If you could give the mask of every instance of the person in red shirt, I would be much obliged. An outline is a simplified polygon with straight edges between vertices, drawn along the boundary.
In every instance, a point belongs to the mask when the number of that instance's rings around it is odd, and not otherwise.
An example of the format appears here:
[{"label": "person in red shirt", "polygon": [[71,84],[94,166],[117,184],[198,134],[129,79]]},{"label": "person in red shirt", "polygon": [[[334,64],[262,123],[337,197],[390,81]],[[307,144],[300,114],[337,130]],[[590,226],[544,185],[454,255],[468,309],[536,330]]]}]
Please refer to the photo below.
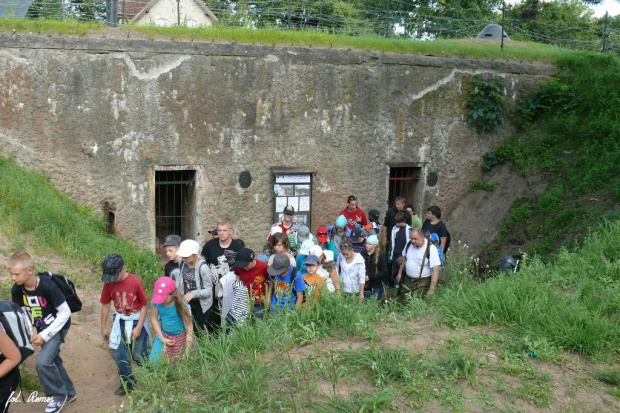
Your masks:
[{"label": "person in red shirt", "polygon": [[[115,392],[116,395],[124,395],[135,387],[137,381],[132,373],[131,359],[138,365],[148,356],[147,346],[148,334],[144,324],[147,312],[148,300],[141,280],[134,275],[127,272],[122,257],[118,254],[111,254],[104,259],[102,265],[102,280],[104,284],[100,300],[102,305],[101,312],[101,333],[104,341],[109,341],[109,346],[113,349],[112,356],[117,365],[121,384]],[[114,318],[111,334],[108,333],[106,324],[112,301],[115,309]]]},{"label": "person in red shirt", "polygon": [[347,220],[347,227],[350,229],[354,229],[359,223],[361,226],[365,226],[368,224],[365,212],[357,206],[357,199],[353,194],[347,198],[347,206],[338,214],[344,216]]},{"label": "person in red shirt", "polygon": [[269,276],[267,271],[268,267],[267,263],[255,259],[255,254],[250,248],[242,248],[237,254],[237,258],[234,265],[235,269],[234,271],[238,278],[248,290],[253,303],[253,314],[258,318],[262,318],[265,310],[268,309],[268,302],[266,299],[267,284]]},{"label": "person in red shirt", "polygon": [[[291,205],[287,205],[283,210],[282,221],[274,224],[273,223],[272,227],[279,227],[281,230],[281,232],[288,236],[294,233],[293,227],[293,223],[294,209]],[[269,242],[274,231],[270,231],[270,234],[268,235],[267,242]]]}]

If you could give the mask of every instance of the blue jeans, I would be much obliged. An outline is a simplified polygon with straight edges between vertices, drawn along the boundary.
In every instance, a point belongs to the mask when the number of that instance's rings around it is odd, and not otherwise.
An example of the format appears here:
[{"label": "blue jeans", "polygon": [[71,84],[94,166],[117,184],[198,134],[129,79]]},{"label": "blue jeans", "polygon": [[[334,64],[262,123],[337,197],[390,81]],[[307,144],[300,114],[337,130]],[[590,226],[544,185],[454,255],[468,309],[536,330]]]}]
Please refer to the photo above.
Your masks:
[{"label": "blue jeans", "polygon": [[69,320],[61,330],[48,341],[41,346],[41,350],[36,361],[36,370],[43,390],[47,397],[53,397],[55,401],[63,401],[68,396],[72,396],[76,394],[75,388],[62,363],[59,353],[61,344],[63,343],[71,324]]},{"label": "blue jeans", "polygon": [[[137,364],[141,365],[144,359],[148,360],[147,343],[148,336],[144,327],[142,329],[139,337],[135,340],[127,342],[124,332],[126,321],[120,319],[120,328],[122,336],[121,341],[118,348],[112,351],[113,358],[117,365],[118,371],[120,378],[121,386],[126,386],[131,389],[135,386],[136,380],[132,372],[131,359]],[[133,329],[138,325],[138,319],[133,322]],[[129,353],[131,353],[131,358],[130,360]]]},{"label": "blue jeans", "polygon": [[264,303],[260,303],[258,304],[254,304],[252,308],[252,312],[254,316],[258,319],[262,319],[264,315],[265,309],[265,305]]},{"label": "blue jeans", "polygon": [[380,287],[374,287],[368,290],[364,289],[364,295],[367,300],[373,297],[373,296],[378,300],[380,301],[382,299],[384,291],[383,286],[378,286]]}]

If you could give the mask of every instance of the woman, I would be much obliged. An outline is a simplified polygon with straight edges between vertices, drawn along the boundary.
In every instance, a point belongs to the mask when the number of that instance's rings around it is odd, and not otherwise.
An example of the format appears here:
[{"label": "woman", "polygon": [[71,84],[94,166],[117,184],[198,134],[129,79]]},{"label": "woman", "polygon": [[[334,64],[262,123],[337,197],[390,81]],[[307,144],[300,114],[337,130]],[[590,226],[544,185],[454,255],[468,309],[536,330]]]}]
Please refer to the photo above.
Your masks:
[{"label": "woman", "polygon": [[364,300],[364,289],[366,273],[365,262],[361,255],[354,252],[353,249],[353,244],[351,240],[346,237],[340,244],[340,250],[341,252],[338,258],[338,266],[343,289],[345,293],[358,296],[360,300]]},{"label": "woman", "polygon": [[381,300],[384,292],[382,281],[387,277],[387,260],[386,255],[381,253],[378,247],[379,241],[377,235],[371,235],[366,239],[365,249],[361,254],[365,262],[366,270],[366,282],[364,290],[366,298],[368,299],[374,295],[377,300]]}]

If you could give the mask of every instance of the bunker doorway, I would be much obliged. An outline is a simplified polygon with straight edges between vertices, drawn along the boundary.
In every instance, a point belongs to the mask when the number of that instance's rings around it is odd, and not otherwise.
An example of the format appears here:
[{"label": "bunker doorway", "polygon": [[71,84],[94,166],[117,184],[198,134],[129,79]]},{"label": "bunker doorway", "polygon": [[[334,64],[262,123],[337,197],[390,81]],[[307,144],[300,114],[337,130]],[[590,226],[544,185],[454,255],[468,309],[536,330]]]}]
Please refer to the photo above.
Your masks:
[{"label": "bunker doorway", "polygon": [[410,204],[415,205],[415,200],[416,188],[421,172],[421,167],[398,166],[400,167],[390,167],[388,201],[389,208],[393,206],[396,197],[400,196],[404,197],[406,201],[406,205]]},{"label": "bunker doorway", "polygon": [[165,171],[155,171],[155,218],[157,245],[155,246],[159,249],[168,235],[174,234],[178,235],[183,239],[191,238],[193,214],[195,209],[195,180],[196,174],[194,170],[169,170]]}]

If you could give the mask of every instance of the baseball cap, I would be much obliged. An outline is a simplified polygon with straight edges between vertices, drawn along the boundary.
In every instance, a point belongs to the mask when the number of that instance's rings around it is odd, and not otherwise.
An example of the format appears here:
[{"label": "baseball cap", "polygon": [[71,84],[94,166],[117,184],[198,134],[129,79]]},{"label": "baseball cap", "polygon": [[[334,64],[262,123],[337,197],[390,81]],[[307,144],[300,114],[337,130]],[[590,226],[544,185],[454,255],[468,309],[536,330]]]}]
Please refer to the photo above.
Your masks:
[{"label": "baseball cap", "polygon": [[166,299],[170,293],[176,289],[175,281],[169,277],[161,277],[154,283],[154,290],[152,299],[152,303],[157,304],[162,304]]},{"label": "baseball cap", "polygon": [[374,235],[371,235],[367,238],[366,242],[370,244],[377,245],[379,244],[379,240],[377,236],[377,235],[372,234]]},{"label": "baseball cap", "polygon": [[369,211],[368,214],[370,218],[376,219],[378,220],[380,215],[379,211],[375,209],[373,209]]},{"label": "baseball cap", "polygon": [[247,248],[242,248],[237,252],[237,256],[234,265],[235,267],[239,267],[244,268],[250,264],[255,259],[255,255],[253,251],[251,249]]},{"label": "baseball cap", "polygon": [[309,228],[305,225],[300,225],[297,230],[297,236],[299,241],[302,242],[306,241],[306,240],[310,239],[310,232]]},{"label": "baseball cap", "polygon": [[283,213],[283,214],[292,215],[294,215],[295,210],[294,209],[291,205],[288,205],[284,208]]},{"label": "baseball cap", "polygon": [[281,233],[283,232],[281,226],[276,224],[272,226],[270,232],[270,236],[275,234],[276,233]]},{"label": "baseball cap", "polygon": [[277,254],[273,256],[273,260],[267,270],[269,274],[273,276],[280,275],[289,270],[291,263],[289,256],[286,254]]},{"label": "baseball cap", "polygon": [[165,241],[163,245],[163,247],[170,246],[177,246],[181,244],[182,240],[180,236],[176,235],[168,235],[165,239]]},{"label": "baseball cap", "polygon": [[185,258],[189,257],[193,255],[200,255],[200,248],[198,242],[190,239],[191,240],[186,240],[181,243],[178,252],[177,250],[177,255],[181,257]]},{"label": "baseball cap", "polygon": [[318,227],[316,237],[318,242],[327,242],[328,238],[327,233],[328,235],[327,228],[324,226]]},{"label": "baseball cap", "polygon": [[314,245],[313,241],[309,240],[307,240],[302,242],[299,252],[299,253],[303,255],[309,255],[310,251],[310,250]]},{"label": "baseball cap", "polygon": [[350,237],[351,241],[355,243],[359,242],[360,239],[362,235],[362,229],[357,227],[352,230],[351,229]]},{"label": "baseball cap", "polygon": [[111,283],[115,282],[118,278],[119,274],[122,270],[124,266],[124,261],[121,255],[117,254],[111,254],[104,258],[102,262],[102,274],[101,278],[102,282],[107,283]]},{"label": "baseball cap", "polygon": [[305,265],[307,265],[311,264],[318,265],[320,262],[319,257],[318,257],[314,255],[310,255],[306,258]]},{"label": "baseball cap", "polygon": [[323,254],[325,257],[325,262],[329,262],[334,261],[334,252],[330,250],[323,250]]}]

